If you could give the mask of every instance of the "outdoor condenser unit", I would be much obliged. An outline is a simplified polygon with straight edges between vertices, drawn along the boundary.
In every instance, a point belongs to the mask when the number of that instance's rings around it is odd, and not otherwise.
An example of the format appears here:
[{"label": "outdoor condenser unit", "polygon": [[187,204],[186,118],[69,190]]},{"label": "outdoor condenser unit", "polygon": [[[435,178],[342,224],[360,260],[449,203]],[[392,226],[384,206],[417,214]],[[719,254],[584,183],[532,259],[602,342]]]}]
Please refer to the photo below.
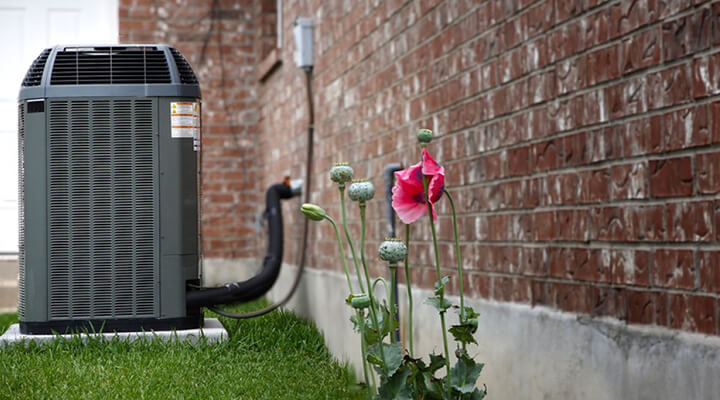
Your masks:
[{"label": "outdoor condenser unit", "polygon": [[19,206],[20,210],[19,283],[19,315],[21,332],[31,334],[76,331],[125,331],[197,328],[201,323],[200,308],[186,306],[186,284],[198,283],[197,147],[200,124],[200,88],[191,67],[176,49],[163,45],[113,45],[109,46],[58,46],[44,50],[28,70],[19,94]]}]

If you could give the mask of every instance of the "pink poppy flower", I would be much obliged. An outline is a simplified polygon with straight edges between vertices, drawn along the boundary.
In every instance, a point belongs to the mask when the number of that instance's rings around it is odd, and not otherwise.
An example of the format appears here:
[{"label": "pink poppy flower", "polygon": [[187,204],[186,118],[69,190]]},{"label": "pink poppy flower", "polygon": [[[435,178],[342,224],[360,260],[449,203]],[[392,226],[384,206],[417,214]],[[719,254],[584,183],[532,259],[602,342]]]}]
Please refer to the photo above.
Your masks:
[{"label": "pink poppy flower", "polygon": [[405,224],[409,224],[426,214],[428,210],[425,199],[423,183],[423,175],[428,178],[429,182],[428,189],[430,202],[434,221],[438,218],[433,204],[440,199],[444,190],[444,168],[438,164],[423,147],[422,153],[423,161],[408,168],[400,171],[395,172],[396,183],[392,190],[392,205],[399,217]]}]

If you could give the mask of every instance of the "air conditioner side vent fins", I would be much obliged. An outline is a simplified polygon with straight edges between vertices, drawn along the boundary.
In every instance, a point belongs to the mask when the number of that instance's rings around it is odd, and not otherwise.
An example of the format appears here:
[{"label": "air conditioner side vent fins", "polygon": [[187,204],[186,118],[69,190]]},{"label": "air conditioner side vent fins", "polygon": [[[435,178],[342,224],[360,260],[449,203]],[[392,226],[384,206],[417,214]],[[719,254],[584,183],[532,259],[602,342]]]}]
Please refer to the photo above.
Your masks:
[{"label": "air conditioner side vent fins", "polygon": [[181,83],[184,84],[197,84],[198,82],[196,77],[190,65],[184,57],[178,50],[174,48],[169,48],[177,67]]},{"label": "air conditioner side vent fins", "polygon": [[41,82],[46,63],[51,50],[49,47],[41,52],[39,56],[35,59],[27,72],[21,86],[29,87],[34,86],[39,86]]}]

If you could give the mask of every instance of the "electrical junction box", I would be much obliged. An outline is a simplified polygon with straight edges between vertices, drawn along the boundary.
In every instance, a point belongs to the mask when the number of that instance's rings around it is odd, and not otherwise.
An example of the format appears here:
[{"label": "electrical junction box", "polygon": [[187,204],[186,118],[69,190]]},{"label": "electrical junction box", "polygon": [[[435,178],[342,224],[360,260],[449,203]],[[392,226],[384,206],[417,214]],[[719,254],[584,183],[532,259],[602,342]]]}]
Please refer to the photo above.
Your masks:
[{"label": "electrical junction box", "polygon": [[200,309],[187,309],[185,292],[188,282],[198,282],[198,235],[197,154],[200,126],[200,87],[190,65],[176,49],[163,45],[105,45],[101,46],[57,46],[44,50],[28,70],[19,94],[19,207],[20,211],[19,280],[19,319],[21,332],[28,334],[64,333],[74,331],[130,331],[198,328],[202,323]]},{"label": "electrical junction box", "polygon": [[298,18],[295,23],[293,30],[296,48],[295,55],[295,61],[297,66],[301,68],[311,68],[313,65],[313,29],[312,20],[309,18]]}]

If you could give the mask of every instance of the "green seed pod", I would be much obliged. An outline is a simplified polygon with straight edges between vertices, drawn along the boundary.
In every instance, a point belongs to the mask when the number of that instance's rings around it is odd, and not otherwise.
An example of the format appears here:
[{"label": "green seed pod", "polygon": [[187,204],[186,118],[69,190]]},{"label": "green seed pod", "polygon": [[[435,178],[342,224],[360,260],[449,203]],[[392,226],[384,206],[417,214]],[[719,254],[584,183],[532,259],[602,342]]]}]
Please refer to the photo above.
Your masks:
[{"label": "green seed pod", "polygon": [[422,143],[428,143],[432,141],[433,135],[432,131],[429,129],[420,129],[418,132],[417,136],[418,140]]},{"label": "green seed pod", "polygon": [[352,180],[353,176],[353,170],[348,163],[335,163],[333,167],[330,170],[330,177],[332,181],[339,184],[343,184]]},{"label": "green seed pod", "polygon": [[308,218],[314,221],[319,221],[325,218],[327,215],[324,209],[314,204],[306,203],[301,206],[301,212]]},{"label": "green seed pod", "polygon": [[390,263],[396,263],[405,259],[407,255],[407,248],[405,244],[399,239],[395,238],[387,238],[381,244],[378,251],[381,259]]},{"label": "green seed pod", "polygon": [[354,180],[350,186],[348,191],[348,195],[351,200],[363,202],[371,199],[374,197],[375,191],[374,187],[372,183],[366,180]]},{"label": "green seed pod", "polygon": [[350,301],[352,307],[356,309],[361,309],[368,308],[370,305],[370,299],[368,295],[362,294],[364,295],[353,295],[353,296]]}]

